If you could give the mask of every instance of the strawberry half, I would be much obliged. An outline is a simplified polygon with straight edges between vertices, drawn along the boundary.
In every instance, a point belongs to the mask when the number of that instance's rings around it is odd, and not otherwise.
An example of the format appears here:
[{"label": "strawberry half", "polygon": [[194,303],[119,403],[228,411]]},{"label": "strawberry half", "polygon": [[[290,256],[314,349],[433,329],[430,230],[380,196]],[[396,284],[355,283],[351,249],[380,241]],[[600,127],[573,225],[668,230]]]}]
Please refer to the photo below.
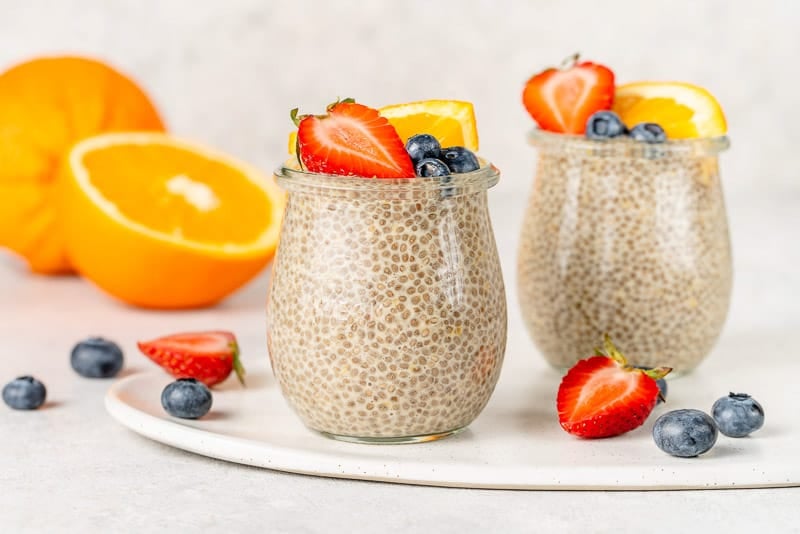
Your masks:
[{"label": "strawberry half", "polygon": [[597,350],[598,355],[579,361],[563,378],[558,391],[557,406],[560,424],[568,433],[584,438],[603,438],[622,434],[642,425],[657,403],[659,392],[656,380],[667,375],[672,368],[640,369],[630,366],[606,334],[605,339],[605,350]]},{"label": "strawberry half", "polygon": [[575,55],[565,60],[560,68],[550,68],[530,78],[524,88],[522,98],[524,106],[541,129],[559,133],[584,134],[587,121],[592,114],[598,111],[611,109],[615,90],[614,73],[606,67],[592,62],[578,62],[579,56]]},{"label": "strawberry half", "polygon": [[297,140],[297,154],[302,167],[310,172],[348,176],[387,178],[410,178],[415,176],[414,166],[397,131],[377,110],[355,103],[351,98],[329,105],[325,115],[297,115],[297,109],[292,110],[291,117],[298,127]]},{"label": "strawberry half", "polygon": [[239,348],[234,334],[226,331],[208,331],[204,332],[174,334],[147,341],[136,343],[141,352],[176,378],[195,378],[210,387],[225,380],[234,369],[241,384],[244,385],[244,369],[239,358]]}]

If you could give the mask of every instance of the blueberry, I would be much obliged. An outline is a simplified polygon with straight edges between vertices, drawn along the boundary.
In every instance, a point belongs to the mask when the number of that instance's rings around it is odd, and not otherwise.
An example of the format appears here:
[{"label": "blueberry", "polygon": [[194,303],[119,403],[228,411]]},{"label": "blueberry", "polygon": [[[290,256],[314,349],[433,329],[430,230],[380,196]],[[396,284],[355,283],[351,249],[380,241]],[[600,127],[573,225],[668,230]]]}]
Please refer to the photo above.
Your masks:
[{"label": "blueberry", "polygon": [[[655,380],[661,394],[657,401],[657,405],[661,403],[667,398],[668,388],[667,381],[663,378]],[[641,369],[649,369],[645,366],[635,366],[636,368]]]},{"label": "blueberry", "polygon": [[416,164],[415,169],[417,176],[426,177],[433,177],[446,176],[450,175],[450,170],[447,165],[440,160],[432,158],[427,158],[422,160],[421,160]]},{"label": "blueberry", "polygon": [[167,385],[163,391],[161,397],[162,406],[169,415],[180,418],[189,419],[196,419],[208,413],[212,405],[212,395],[209,389],[201,382],[193,378],[181,378]]},{"label": "blueberry", "polygon": [[598,111],[591,115],[587,122],[585,132],[586,137],[590,139],[605,139],[617,137],[627,133],[626,127],[617,114],[611,111]]},{"label": "blueberry", "polygon": [[718,432],[714,420],[707,414],[699,410],[691,409],[681,409],[665,413],[656,420],[652,433],[656,445],[663,451],[674,456],[683,457],[694,457],[709,451],[717,440]]},{"label": "blueberry", "polygon": [[416,164],[422,160],[428,158],[440,159],[441,149],[440,144],[436,138],[428,134],[418,134],[409,138],[405,146],[405,148],[413,162]]},{"label": "blueberry", "polygon": [[452,173],[466,173],[474,171],[480,168],[480,164],[478,159],[474,153],[463,147],[452,147],[442,149],[442,154],[441,158],[447,165]]},{"label": "blueberry", "polygon": [[89,378],[109,378],[115,376],[123,366],[123,353],[120,347],[115,343],[100,337],[91,337],[76,344],[71,353],[71,366],[79,375]]},{"label": "blueberry", "polygon": [[640,123],[630,130],[630,135],[634,140],[649,143],[662,143],[666,141],[666,135],[663,129],[660,125],[653,123]]},{"label": "blueberry", "polygon": [[764,423],[764,410],[758,402],[747,394],[741,393],[731,393],[727,396],[720,398],[713,404],[712,415],[720,431],[725,435],[731,437],[744,437],[761,428]]},{"label": "blueberry", "polygon": [[46,389],[43,383],[31,376],[21,376],[6,384],[2,391],[2,397],[5,403],[10,407],[17,410],[31,410],[39,408],[45,401],[46,397]]}]

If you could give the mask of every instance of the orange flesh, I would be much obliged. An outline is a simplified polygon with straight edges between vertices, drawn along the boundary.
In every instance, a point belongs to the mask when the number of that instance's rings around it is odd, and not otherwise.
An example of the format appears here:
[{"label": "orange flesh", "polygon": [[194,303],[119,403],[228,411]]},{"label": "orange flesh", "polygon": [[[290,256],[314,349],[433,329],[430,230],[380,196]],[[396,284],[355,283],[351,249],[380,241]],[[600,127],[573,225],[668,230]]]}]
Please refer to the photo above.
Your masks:
[{"label": "orange flesh", "polygon": [[439,116],[427,113],[420,113],[407,116],[401,119],[395,118],[389,120],[395,127],[398,134],[404,142],[414,135],[421,133],[429,133],[431,126],[435,124],[435,130],[437,138],[443,147],[458,146],[464,146],[464,138],[461,123],[457,120],[452,118]]},{"label": "orange flesh", "polygon": [[270,217],[271,204],[262,191],[239,171],[222,163],[176,147],[155,145],[124,145],[88,153],[82,160],[94,187],[106,198],[113,202],[124,216],[153,230],[192,241],[217,244],[230,243],[245,244],[257,240]]},{"label": "orange flesh", "polygon": [[634,97],[617,98],[614,105],[614,109],[623,119],[627,127],[631,128],[637,124],[644,122],[657,122],[667,133],[668,137],[679,138],[692,138],[698,136],[697,128],[691,121],[695,113],[690,107],[680,104],[673,99],[664,97],[659,97],[646,99]]}]

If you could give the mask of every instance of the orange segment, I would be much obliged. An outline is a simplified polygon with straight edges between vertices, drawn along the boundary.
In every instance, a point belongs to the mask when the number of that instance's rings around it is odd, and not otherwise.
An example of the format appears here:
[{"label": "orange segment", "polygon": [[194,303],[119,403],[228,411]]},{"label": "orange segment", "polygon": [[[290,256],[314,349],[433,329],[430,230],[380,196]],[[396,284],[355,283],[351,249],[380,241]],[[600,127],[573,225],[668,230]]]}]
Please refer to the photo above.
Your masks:
[{"label": "orange segment", "polygon": [[213,304],[247,282],[265,266],[274,253],[285,201],[284,195],[271,180],[251,167],[209,150],[177,140],[166,135],[150,133],[117,133],[89,138],[72,148],[61,182],[62,217],[69,256],[76,269],[106,292],[131,304],[156,308],[186,308]]},{"label": "orange segment", "polygon": [[630,129],[641,122],[655,122],[663,127],[668,138],[677,139],[704,137],[714,137],[724,135],[727,131],[726,119],[720,105],[713,96],[704,88],[681,82],[636,82],[616,87],[613,109]]},{"label": "orange segment", "polygon": [[[473,105],[469,102],[450,100],[428,100],[402,104],[390,105],[379,109],[380,114],[385,117],[393,125],[404,142],[411,136],[422,133],[428,133],[437,138],[443,147],[458,146],[463,146],[473,151],[477,151],[479,147],[479,142]],[[294,156],[296,149],[296,130],[289,134],[288,145],[288,152]]]},{"label": "orange segment", "polygon": [[6,247],[25,258],[33,271],[43,273],[69,272],[71,268],[66,258],[61,230],[56,215],[56,206],[52,186],[65,153],[75,141],[101,132],[129,130],[163,131],[164,127],[158,113],[144,92],[131,80],[107,65],[90,59],[75,57],[48,57],[26,62],[0,74],[0,201],[0,247]]},{"label": "orange segment", "polygon": [[473,151],[478,151],[479,144],[473,105],[469,102],[450,100],[429,100],[388,106],[379,109],[380,114],[385,117],[393,124],[404,141],[415,134],[426,133],[430,134],[437,138],[443,147],[456,146],[463,146]]}]

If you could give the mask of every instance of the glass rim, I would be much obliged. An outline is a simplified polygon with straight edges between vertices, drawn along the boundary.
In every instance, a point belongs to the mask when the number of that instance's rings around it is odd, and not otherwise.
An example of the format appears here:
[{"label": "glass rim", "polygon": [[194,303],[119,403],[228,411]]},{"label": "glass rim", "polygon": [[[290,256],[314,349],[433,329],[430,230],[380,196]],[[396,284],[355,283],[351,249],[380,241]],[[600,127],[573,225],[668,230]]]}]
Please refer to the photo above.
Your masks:
[{"label": "glass rim", "polygon": [[389,193],[424,192],[438,192],[444,190],[484,190],[493,186],[499,181],[500,171],[497,167],[483,158],[479,158],[482,167],[468,173],[460,173],[437,177],[381,178],[372,178],[316,173],[301,169],[294,159],[290,159],[273,171],[277,184],[288,191],[299,190],[314,190],[312,189],[339,191],[377,191]]},{"label": "glass rim", "polygon": [[628,137],[622,137],[604,140],[589,139],[580,135],[566,134],[545,131],[535,127],[529,133],[527,137],[529,144],[542,151],[573,153],[605,157],[638,157],[647,159],[694,156],[695,157],[714,156],[730,148],[730,139],[725,135],[720,136],[686,139],[673,139],[660,143],[649,143],[634,141]]}]

